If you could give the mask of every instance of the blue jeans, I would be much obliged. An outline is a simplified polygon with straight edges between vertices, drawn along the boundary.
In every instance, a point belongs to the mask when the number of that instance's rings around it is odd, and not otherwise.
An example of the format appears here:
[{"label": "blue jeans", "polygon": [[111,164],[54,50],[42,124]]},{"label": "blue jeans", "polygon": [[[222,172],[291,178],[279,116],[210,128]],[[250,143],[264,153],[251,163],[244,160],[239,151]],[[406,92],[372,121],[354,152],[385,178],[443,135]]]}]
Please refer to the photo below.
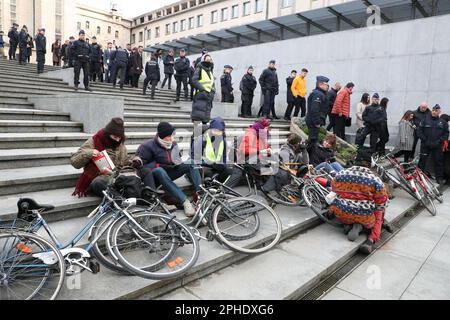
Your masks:
[{"label": "blue jeans", "polygon": [[177,166],[169,167],[159,167],[152,170],[154,176],[157,180],[163,187],[165,191],[175,197],[180,203],[184,203],[187,197],[173,181],[181,177],[186,174],[189,176],[194,185],[194,188],[197,193],[200,189],[201,181],[201,177],[198,169],[195,169],[194,166],[188,163],[184,163]]},{"label": "blue jeans", "polygon": [[324,169],[329,173],[332,171],[339,172],[344,170],[344,169],[340,163],[336,162],[329,163],[325,162],[322,163],[315,167],[315,170],[320,171],[318,170]]}]

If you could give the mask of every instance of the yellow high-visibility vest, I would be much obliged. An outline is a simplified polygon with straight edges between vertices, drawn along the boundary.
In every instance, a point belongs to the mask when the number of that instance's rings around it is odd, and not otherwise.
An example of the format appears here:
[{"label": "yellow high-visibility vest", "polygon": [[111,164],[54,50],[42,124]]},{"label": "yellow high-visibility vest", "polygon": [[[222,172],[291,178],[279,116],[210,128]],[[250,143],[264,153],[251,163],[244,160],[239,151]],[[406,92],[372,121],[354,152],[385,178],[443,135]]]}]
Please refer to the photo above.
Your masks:
[{"label": "yellow high-visibility vest", "polygon": [[224,143],[223,138],[219,145],[219,147],[217,155],[215,153],[212,141],[210,136],[206,134],[206,144],[204,152],[204,159],[210,162],[214,163],[218,163],[222,161],[222,159],[224,151]]},{"label": "yellow high-visibility vest", "polygon": [[[205,89],[206,92],[210,93],[212,90],[214,83],[214,78],[211,71],[211,76],[208,74],[209,73],[202,68],[201,69],[201,76],[199,82]],[[195,95],[196,94],[200,91],[196,89],[195,91]]]}]

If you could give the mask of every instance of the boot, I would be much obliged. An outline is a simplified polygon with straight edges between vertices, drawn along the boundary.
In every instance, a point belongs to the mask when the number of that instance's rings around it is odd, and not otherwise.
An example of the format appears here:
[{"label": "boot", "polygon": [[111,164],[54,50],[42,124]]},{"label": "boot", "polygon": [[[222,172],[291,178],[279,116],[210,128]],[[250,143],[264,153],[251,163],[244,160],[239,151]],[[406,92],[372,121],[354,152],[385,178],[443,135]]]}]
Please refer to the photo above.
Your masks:
[{"label": "boot", "polygon": [[364,253],[365,254],[371,254],[373,250],[373,246],[374,244],[372,240],[371,239],[367,239],[361,247],[359,248],[360,252]]},{"label": "boot", "polygon": [[349,233],[348,233],[347,237],[349,241],[353,242],[358,238],[360,234],[363,229],[363,226],[360,224],[353,224],[353,226]]}]

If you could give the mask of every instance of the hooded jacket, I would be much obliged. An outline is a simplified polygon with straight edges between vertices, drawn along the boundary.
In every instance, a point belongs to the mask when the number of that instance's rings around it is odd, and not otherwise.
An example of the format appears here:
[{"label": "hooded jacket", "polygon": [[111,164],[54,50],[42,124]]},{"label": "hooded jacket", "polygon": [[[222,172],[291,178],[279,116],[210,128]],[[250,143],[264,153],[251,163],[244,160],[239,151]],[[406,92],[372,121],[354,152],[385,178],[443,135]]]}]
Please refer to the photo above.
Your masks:
[{"label": "hooded jacket", "polygon": [[[204,156],[204,152],[207,142],[207,135],[209,135],[211,129],[216,129],[225,133],[222,137],[218,137],[211,136],[211,138],[216,155],[220,144],[223,140],[224,144],[224,148],[221,163],[215,163],[214,167],[219,170],[226,170],[227,156],[228,150],[225,132],[225,121],[219,117],[212,120],[210,124],[208,129],[204,133],[204,134],[193,139],[191,146],[191,159],[197,161]],[[201,164],[205,166],[209,166],[212,164],[206,163],[202,158]]]},{"label": "hooded jacket", "polygon": [[182,163],[180,150],[178,144],[174,141],[170,150],[162,146],[158,141],[158,136],[153,139],[148,140],[139,146],[135,156],[139,157],[142,161],[145,168],[153,169],[158,167],[162,167],[173,166],[178,165]]}]

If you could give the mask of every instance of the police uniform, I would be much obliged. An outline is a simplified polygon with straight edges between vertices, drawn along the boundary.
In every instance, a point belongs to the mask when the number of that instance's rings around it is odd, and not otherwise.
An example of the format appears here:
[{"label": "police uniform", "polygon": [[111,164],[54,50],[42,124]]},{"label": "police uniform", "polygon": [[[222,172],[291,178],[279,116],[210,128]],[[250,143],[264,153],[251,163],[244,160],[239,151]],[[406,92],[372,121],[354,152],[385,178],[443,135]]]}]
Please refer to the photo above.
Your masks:
[{"label": "police uniform", "polygon": [[252,107],[254,95],[254,91],[257,86],[257,82],[256,78],[252,75],[248,73],[248,70],[253,70],[253,66],[250,66],[247,71],[247,72],[243,77],[241,81],[240,86],[242,104],[241,109],[241,116],[247,118],[252,117]]},{"label": "police uniform", "polygon": [[114,87],[116,86],[117,76],[117,75],[120,69],[120,88],[123,89],[123,86],[126,80],[127,74],[128,65],[129,57],[128,53],[126,49],[121,49],[121,48],[111,52],[111,62],[114,67],[112,72],[113,78],[112,82]]},{"label": "police uniform", "polygon": [[[449,136],[449,126],[447,122],[438,117],[429,116],[425,118],[420,124],[417,133],[421,141],[421,152],[419,164],[419,168],[423,171],[426,171],[427,160],[430,159],[434,165],[435,176],[439,184],[443,184],[444,172],[444,161],[443,146],[444,142],[448,140]],[[432,109],[437,111],[441,107],[437,105]]]},{"label": "police uniform", "polygon": [[[77,90],[79,83],[80,72],[82,68],[84,75],[83,83],[86,90],[89,90],[90,61],[91,53],[91,46],[84,40],[78,40],[73,43],[72,49],[74,58],[74,81],[75,87]],[[85,34],[82,29],[79,34]]]},{"label": "police uniform", "polygon": [[[259,81],[264,99],[264,104],[262,110],[262,115],[270,119],[270,111],[276,119],[275,108],[275,98],[279,93],[279,84],[276,69],[268,68],[264,70],[259,79]],[[274,60],[269,62],[275,64]]]},{"label": "police uniform", "polygon": [[[36,45],[36,51],[37,59],[36,57],[37,63],[37,69],[38,73],[43,73],[44,71],[45,60],[46,50],[46,38],[43,34],[39,33],[36,37],[35,41]],[[45,32],[45,29],[41,29],[41,30]]]},{"label": "police uniform", "polygon": [[[310,146],[318,142],[319,138],[320,127],[325,124],[325,117],[324,110],[326,110],[328,106],[328,100],[326,94],[327,92],[318,87],[311,92],[308,98],[308,108],[305,120],[308,128],[308,141]],[[318,76],[316,81],[320,82],[329,83],[328,77]]]},{"label": "police uniform", "polygon": [[[101,66],[101,61],[103,52],[102,51],[101,47],[98,43],[94,43],[90,45],[92,46],[91,47],[90,64],[91,76],[90,75],[91,80],[95,82],[97,77],[102,82],[103,82],[103,78]],[[94,36],[92,39],[96,39]]]},{"label": "police uniform", "polygon": [[9,59],[12,60],[16,60],[16,52],[19,41],[19,34],[16,27],[18,27],[18,25],[17,24],[13,24],[13,26],[8,33],[9,42],[10,44],[9,55]]},{"label": "police uniform", "polygon": [[[181,58],[183,57],[180,57],[176,59],[174,66],[176,73],[175,77],[177,85],[176,92],[176,100],[179,101],[181,94],[181,86],[183,83],[184,94],[185,98],[188,98],[188,75],[190,67],[190,61],[187,57]],[[180,52],[185,52],[185,50],[181,48]]]}]

